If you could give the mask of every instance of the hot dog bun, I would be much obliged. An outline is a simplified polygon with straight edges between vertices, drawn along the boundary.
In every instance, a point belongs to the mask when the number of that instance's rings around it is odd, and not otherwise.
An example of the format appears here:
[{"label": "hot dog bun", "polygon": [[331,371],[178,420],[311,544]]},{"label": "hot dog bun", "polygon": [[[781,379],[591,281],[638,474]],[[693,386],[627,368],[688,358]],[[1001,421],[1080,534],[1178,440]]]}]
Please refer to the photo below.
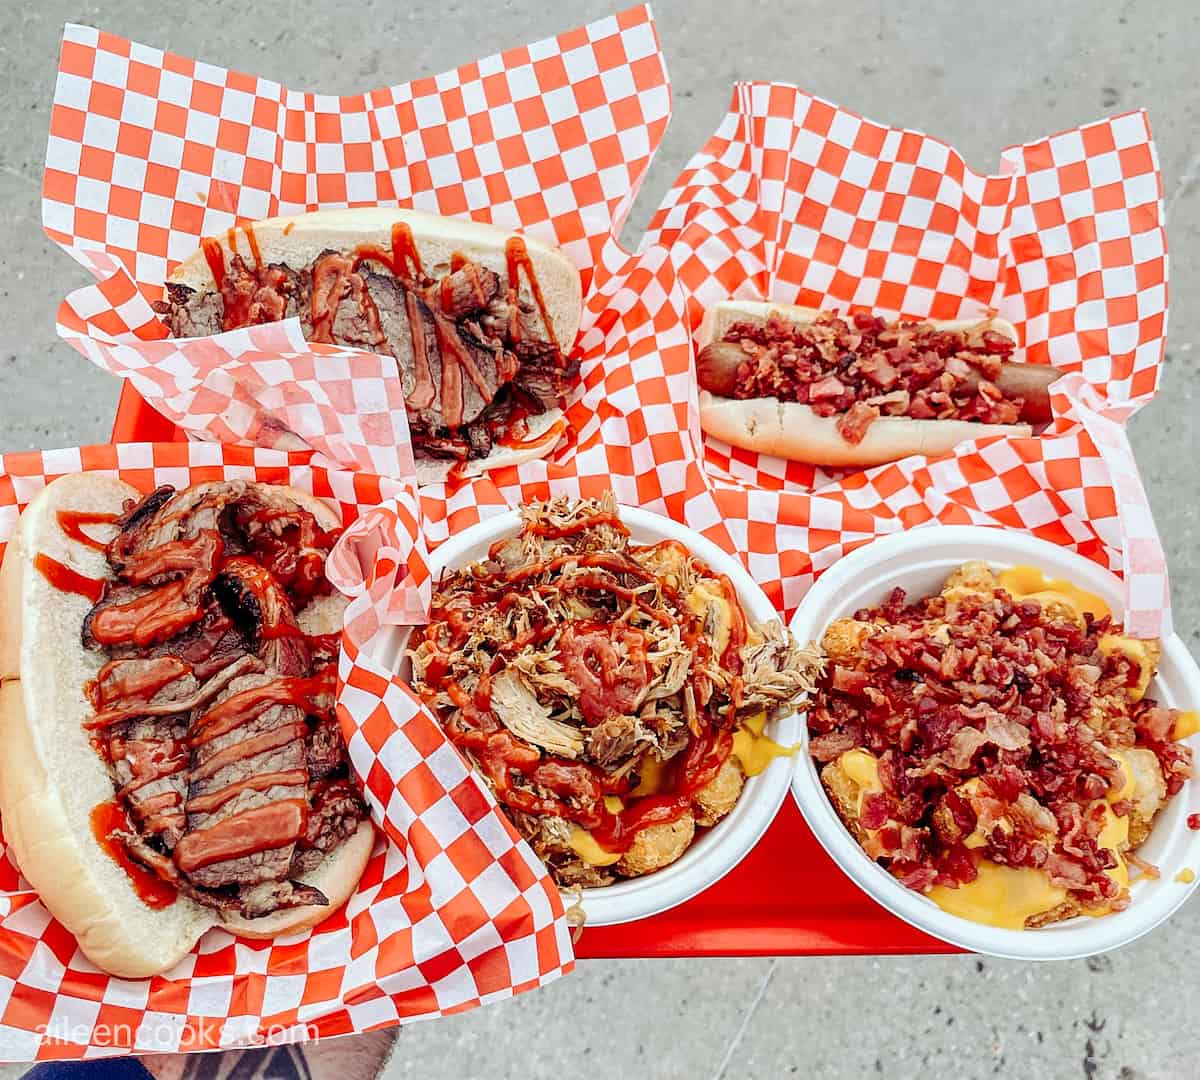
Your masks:
[{"label": "hot dog bun", "polygon": [[[280,263],[296,269],[309,265],[325,251],[348,253],[363,245],[390,249],[393,226],[401,222],[410,228],[424,271],[435,279],[451,272],[451,256],[460,255],[507,278],[506,246],[514,232],[493,225],[398,208],[358,208],[320,211],[263,220],[212,238],[228,261],[234,254],[251,261],[255,250],[264,265]],[[582,287],[579,271],[561,251],[531,236],[522,236],[556,337],[564,352],[569,352],[577,334],[582,312]],[[466,477],[548,455],[559,441],[548,434],[555,425],[564,432],[563,409],[553,408],[529,419],[528,446],[507,447],[496,445],[487,457],[472,459],[457,471]],[[206,293],[217,289],[204,249],[199,249],[175,268],[166,281]],[[418,459],[418,481],[423,484],[445,480],[453,467],[451,462],[432,458]],[[534,298],[525,274],[520,275],[520,299],[531,303]]]},{"label": "hot dog bun", "polygon": [[[224,921],[215,910],[181,895],[165,908],[152,909],[141,899],[126,871],[103,850],[92,832],[90,816],[95,806],[114,799],[114,784],[82,725],[94,712],[84,693],[85,683],[96,676],[106,657],[83,648],[79,631],[91,604],[87,598],[55,588],[33,565],[40,552],[91,578],[101,579],[111,574],[103,553],[67,537],[57,523],[59,509],[120,513],[124,501],[141,497],[136,489],[112,477],[73,473],[51,483],[27,506],[7,547],[0,572],[0,813],[10,854],[51,913],[75,936],[83,952],[100,968],[123,978],[145,977],[169,970],[189,951],[204,932]],[[373,827],[366,821],[307,877],[327,894],[329,907],[293,908],[261,920],[229,920],[230,930],[250,936],[272,936],[310,927],[340,907],[353,892],[373,847]],[[328,526],[339,523],[333,509],[303,492],[284,489]],[[340,625],[331,605],[313,614],[312,632]]]},{"label": "hot dog bun", "polygon": [[[839,467],[869,467],[916,454],[938,455],[964,441],[1000,435],[1022,437],[1032,433],[1029,424],[999,425],[960,420],[922,420],[905,417],[882,416],[872,422],[860,443],[850,443],[837,430],[838,416],[820,417],[807,405],[770,398],[735,399],[700,390],[700,424],[705,431],[737,447],[817,465]],[[706,313],[699,334],[699,348],[721,339],[735,322],[765,323],[774,314],[798,325],[814,321],[821,312],[795,305],[733,300],[718,303]],[[940,329],[954,331],[973,329],[992,330],[1016,341],[1016,330],[1007,320],[991,318],[983,320],[928,320]]]}]

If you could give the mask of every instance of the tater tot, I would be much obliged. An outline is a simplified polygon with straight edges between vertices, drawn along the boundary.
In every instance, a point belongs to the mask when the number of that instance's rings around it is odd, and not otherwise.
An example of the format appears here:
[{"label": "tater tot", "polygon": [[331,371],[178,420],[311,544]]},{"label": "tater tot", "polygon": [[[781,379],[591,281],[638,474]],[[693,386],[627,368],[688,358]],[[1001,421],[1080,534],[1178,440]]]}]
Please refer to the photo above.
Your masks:
[{"label": "tater tot", "polygon": [[833,622],[826,631],[822,641],[823,648],[830,660],[839,663],[849,663],[856,659],[862,644],[871,631],[871,625],[851,618],[842,618]]},{"label": "tater tot", "polygon": [[664,867],[675,861],[686,851],[694,836],[695,820],[691,812],[673,822],[650,826],[638,832],[631,846],[624,854],[617,865],[618,873],[628,877],[638,876]]},{"label": "tater tot", "polygon": [[696,824],[700,826],[712,826],[732,810],[741,793],[745,779],[744,772],[738,760],[732,756],[727,758],[714,778],[696,793],[693,799],[693,808]]}]

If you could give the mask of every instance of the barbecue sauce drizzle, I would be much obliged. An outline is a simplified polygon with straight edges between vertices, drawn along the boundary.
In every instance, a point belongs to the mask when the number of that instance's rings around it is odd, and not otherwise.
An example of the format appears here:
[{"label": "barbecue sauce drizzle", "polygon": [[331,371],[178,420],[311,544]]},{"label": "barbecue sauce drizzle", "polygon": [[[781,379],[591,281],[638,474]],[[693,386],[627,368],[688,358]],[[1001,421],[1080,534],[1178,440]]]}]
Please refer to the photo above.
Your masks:
[{"label": "barbecue sauce drizzle", "polygon": [[34,559],[34,568],[55,588],[61,591],[76,594],[87,598],[93,605],[99,601],[105,588],[105,582],[88,577],[52,557],[39,552]]},{"label": "barbecue sauce drizzle", "polygon": [[[197,718],[187,739],[129,739],[96,731],[89,737],[95,751],[110,763],[126,759],[132,775],[111,800],[95,806],[90,817],[93,834],[103,850],[126,871],[139,897],[153,909],[175,901],[176,888],[132,856],[121,834],[133,833],[129,812],[135,810],[148,837],[184,821],[186,813],[211,814],[245,790],[263,791],[275,786],[308,787],[307,768],[252,775],[185,802],[179,791],[167,790],[131,807],[128,799],[143,787],[186,770],[195,750],[253,720],[272,706],[293,705],[317,719],[330,719],[336,683],[335,669],[329,664],[316,675],[287,677],[232,695]],[[226,564],[223,541],[216,531],[202,529],[194,538],[166,543],[130,558],[123,573],[130,584],[147,584],[167,574],[184,573],[184,578],[160,583],[133,600],[93,614],[91,632],[99,643],[147,645],[160,637],[172,637],[203,614],[202,594]],[[308,816],[307,790],[304,798],[280,800],[246,810],[185,834],[164,859],[186,873],[218,862],[288,845],[304,835]],[[132,717],[168,684],[191,673],[191,664],[171,655],[154,658],[153,666],[132,665],[122,673],[127,658],[110,659],[83,689],[97,714],[83,726],[94,730]],[[233,763],[306,738],[310,728],[305,720],[287,723],[220,749],[192,771],[192,781],[208,779]],[[99,602],[109,583],[89,578],[39,552],[33,565],[54,587]],[[101,551],[109,546],[82,531],[83,524],[115,524],[117,515],[60,510],[59,525],[70,538]],[[302,635],[294,624],[280,623],[263,636]],[[315,637],[314,646],[327,650],[341,635]],[[277,587],[267,569],[253,563]]]},{"label": "barbecue sauce drizzle", "polygon": [[216,863],[280,847],[292,842],[304,834],[307,818],[307,803],[299,798],[277,801],[238,812],[211,826],[185,834],[175,846],[174,861],[183,872],[188,873]]},{"label": "barbecue sauce drizzle", "polygon": [[[485,402],[490,403],[494,395],[457,332],[456,323],[444,316],[449,296],[448,277],[422,291],[425,274],[411,227],[403,221],[392,224],[389,251],[376,244],[361,244],[348,256],[332,253],[319,258],[313,265],[310,304],[313,342],[331,344],[338,303],[347,295],[353,296],[371,334],[371,344],[390,354],[378,309],[357,272],[364,261],[375,261],[386,267],[403,286],[414,361],[414,385],[406,403],[410,411],[428,408],[437,400],[418,293],[431,301],[436,291],[437,301],[432,308],[442,362],[441,391],[443,421],[450,428],[461,426],[465,404],[464,375],[471,380]],[[511,236],[506,243],[505,251],[510,317],[510,334],[515,342],[521,335],[519,313],[520,275],[524,271],[547,338],[556,349],[560,346],[536,272],[523,237]],[[222,292],[226,277],[225,252],[217,240],[205,237],[200,243],[218,290]],[[511,439],[501,444],[512,449],[536,449],[562,434],[553,428],[542,436],[527,440]],[[244,227],[257,270],[262,266],[257,240],[250,226]],[[457,251],[450,258],[450,274],[470,266],[470,260]],[[239,319],[226,316],[224,330],[242,325]],[[230,249],[236,253],[236,227],[227,236]],[[482,296],[482,287],[476,278],[473,283]]]},{"label": "barbecue sauce drizzle", "polygon": [[108,543],[98,539],[82,530],[84,525],[110,525],[115,523],[117,514],[105,512],[91,512],[78,510],[60,509],[56,515],[58,526],[68,538],[95,550],[104,551]]},{"label": "barbecue sauce drizzle", "polygon": [[[601,848],[614,853],[625,853],[643,829],[676,821],[689,810],[693,796],[715,778],[733,750],[733,731],[710,726],[693,734],[685,753],[668,763],[666,793],[641,797],[619,812],[610,811],[602,798],[607,794],[626,794],[634,787],[628,776],[615,779],[601,769],[543,751],[514,737],[491,710],[490,677],[499,670],[503,647],[490,673],[482,678],[473,696],[447,677],[451,653],[462,646],[472,629],[470,621],[455,609],[438,610],[436,597],[431,621],[443,620],[452,630],[449,652],[435,655],[426,671],[426,681],[443,688],[459,712],[443,726],[452,743],[476,760],[501,803],[530,814],[559,816],[587,828]],[[479,579],[472,602],[479,605],[532,576],[570,564],[603,568],[614,572],[653,575],[631,559],[609,552],[560,556],[514,571],[494,572]],[[577,575],[573,580],[579,587],[607,589],[658,620],[679,625],[684,644],[697,653],[691,679],[695,691],[704,677],[698,671],[709,661],[709,648],[696,615],[678,620],[667,611],[646,606],[633,591],[601,576]],[[561,526],[539,523],[531,527],[535,534],[550,539],[566,538],[596,526],[609,525],[628,536],[628,530],[616,514],[598,513]],[[731,581],[723,575],[717,577],[736,614],[722,661],[736,657],[746,638],[745,616]],[[514,771],[555,794],[541,797],[511,782]],[[535,627],[519,646],[549,639],[556,627]],[[678,594],[666,589],[677,606],[683,603]],[[488,555],[495,560],[497,544]],[[555,796],[572,796],[576,803]],[[678,542],[665,541],[657,547]]]},{"label": "barbecue sauce drizzle", "polygon": [[559,343],[547,307],[544,296],[524,240],[518,236],[511,236],[506,243],[506,265],[512,308],[516,310],[519,293],[519,273],[524,268],[534,300],[539,312],[548,341],[558,349]]},{"label": "barbecue sauce drizzle", "polygon": [[100,803],[91,812],[90,821],[94,837],[102,849],[126,872],[139,898],[151,909],[162,909],[174,902],[177,896],[176,890],[156,874],[131,857],[119,834],[131,832],[132,828],[124,808],[114,800]]}]

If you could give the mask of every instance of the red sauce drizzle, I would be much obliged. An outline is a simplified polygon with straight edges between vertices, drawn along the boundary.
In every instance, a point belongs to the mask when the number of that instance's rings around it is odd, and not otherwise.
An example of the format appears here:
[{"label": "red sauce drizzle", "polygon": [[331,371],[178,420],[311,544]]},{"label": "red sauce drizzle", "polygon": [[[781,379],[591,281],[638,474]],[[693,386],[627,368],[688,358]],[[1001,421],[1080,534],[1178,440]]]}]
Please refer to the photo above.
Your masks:
[{"label": "red sauce drizzle", "polygon": [[34,560],[34,567],[55,589],[84,596],[94,604],[98,602],[105,586],[105,582],[85,576],[66,565],[43,553],[38,553]]},{"label": "red sauce drizzle", "polygon": [[275,728],[261,734],[240,741],[215,753],[192,771],[191,780],[195,782],[211,777],[233,762],[254,757],[261,753],[279,748],[294,740],[303,738],[308,733],[308,725],[302,721]]},{"label": "red sauce drizzle", "polygon": [[497,441],[499,445],[505,448],[519,451],[539,449],[544,446],[555,443],[561,436],[565,428],[561,419],[540,435],[527,438],[520,438],[511,433],[506,435]]},{"label": "red sauce drizzle", "polygon": [[318,699],[332,696],[335,686],[333,671],[329,670],[316,676],[306,677],[285,677],[274,682],[240,691],[214,706],[194,722],[189,742],[193,747],[203,745],[249,722],[270,707],[278,705],[301,707],[309,715],[319,715],[329,710]]},{"label": "red sauce drizzle", "polygon": [[191,873],[208,865],[285,846],[304,834],[308,805],[302,800],[281,800],[242,811],[205,828],[187,833],[177,843],[173,855],[176,865],[185,873]]},{"label": "red sauce drizzle", "polygon": [[[423,276],[423,268],[411,227],[406,222],[395,222],[391,228],[392,273],[399,278],[410,276],[418,279]],[[411,275],[405,272],[411,269]]]},{"label": "red sauce drizzle", "polygon": [[248,223],[243,229],[248,242],[249,248],[256,267],[261,269],[262,263],[261,254],[257,238],[252,225]]},{"label": "red sauce drizzle", "polygon": [[61,529],[69,538],[95,550],[106,550],[107,542],[98,539],[85,532],[81,526],[88,525],[109,525],[115,523],[116,515],[112,513],[62,509],[57,512],[57,521]]},{"label": "red sauce drizzle", "polygon": [[511,236],[506,243],[506,252],[507,272],[509,288],[514,294],[519,293],[519,272],[524,268],[548,341],[557,348],[559,344],[537,276],[523,239],[518,236]]},{"label": "red sauce drizzle", "polygon": [[305,769],[296,769],[254,775],[228,785],[218,790],[189,800],[186,806],[187,812],[197,814],[210,813],[218,809],[244,791],[264,791],[275,786],[305,786],[308,782],[308,775]]},{"label": "red sauce drizzle", "polygon": [[132,584],[143,584],[164,574],[184,572],[187,576],[156,588],[123,604],[114,604],[99,611],[92,617],[91,634],[100,645],[112,646],[131,642],[140,647],[171,638],[204,616],[203,591],[214,579],[219,571],[224,546],[219,533],[204,529],[190,540],[171,541],[139,555],[126,569],[125,576]]},{"label": "red sauce drizzle", "polygon": [[176,890],[130,856],[124,843],[114,833],[133,831],[124,809],[114,801],[99,803],[91,813],[90,818],[93,834],[99,845],[128,875],[138,897],[149,907],[157,910],[168,906],[176,900]]},{"label": "red sauce drizzle", "polygon": [[129,699],[143,703],[168,684],[192,671],[191,665],[182,659],[172,656],[162,656],[145,663],[136,660],[120,659],[107,661],[94,679],[85,684],[85,693],[91,703],[98,709],[116,702]]},{"label": "red sauce drizzle", "polygon": [[202,238],[201,247],[218,291],[224,286],[226,273],[224,252],[219,242],[213,238]]}]

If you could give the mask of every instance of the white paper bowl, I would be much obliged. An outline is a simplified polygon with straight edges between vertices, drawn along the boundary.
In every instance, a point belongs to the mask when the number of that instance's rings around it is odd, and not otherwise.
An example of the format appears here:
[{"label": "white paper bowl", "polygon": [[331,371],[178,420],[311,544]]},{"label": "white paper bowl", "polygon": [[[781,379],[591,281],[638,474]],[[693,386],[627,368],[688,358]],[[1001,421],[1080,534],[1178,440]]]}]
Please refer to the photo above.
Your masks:
[{"label": "white paper bowl", "polygon": [[[778,758],[761,774],[748,779],[735,808],[713,828],[702,830],[690,848],[673,864],[640,878],[622,880],[608,887],[583,890],[582,905],[590,926],[622,923],[654,915],[686,901],[723,877],[751,850],[771,822],[787,794],[791,776],[790,759]],[[729,576],[751,623],[779,617],[777,611],[738,560],[695,532],[667,518],[640,509],[620,507],[620,516],[634,543],[647,544],[669,539],[677,540],[715,571]],[[520,527],[519,512],[513,511],[479,523],[450,538],[432,554],[431,564],[435,579],[443,568],[456,568],[487,557],[488,548],[500,538],[516,535]],[[801,724],[794,711],[769,723],[767,733],[781,744],[792,745],[800,739]]]},{"label": "white paper bowl", "polygon": [[[905,887],[866,855],[837,815],[820,782],[814,762],[806,752],[796,758],[792,792],[808,824],[831,857],[870,896],[900,918],[940,939],[982,953],[1014,959],[1067,959],[1096,954],[1133,941],[1168,918],[1200,883],[1200,833],[1188,829],[1185,818],[1200,811],[1200,785],[1190,780],[1157,819],[1153,832],[1137,853],[1160,869],[1161,878],[1136,880],[1131,886],[1131,905],[1123,912],[1098,918],[1080,917],[1034,930],[1006,930],[983,925],[946,913],[924,896]],[[1118,618],[1123,611],[1123,586],[1116,576],[1081,556],[1025,534],[977,526],[929,526],[875,540],[833,565],[804,598],[790,626],[800,643],[820,639],[831,621],[882,601],[893,587],[903,587],[912,601],[939,591],[949,573],[965,561],[981,559],[998,569],[1024,563],[1041,568],[1047,576],[1067,579],[1103,598]],[[1164,705],[1181,708],[1200,707],[1200,670],[1177,635],[1164,639],[1161,664],[1147,694]],[[1183,869],[1194,869],[1198,879],[1187,885],[1174,879]],[[1191,737],[1188,744],[1200,751],[1200,736]],[[801,724],[807,752],[807,723]]]}]

